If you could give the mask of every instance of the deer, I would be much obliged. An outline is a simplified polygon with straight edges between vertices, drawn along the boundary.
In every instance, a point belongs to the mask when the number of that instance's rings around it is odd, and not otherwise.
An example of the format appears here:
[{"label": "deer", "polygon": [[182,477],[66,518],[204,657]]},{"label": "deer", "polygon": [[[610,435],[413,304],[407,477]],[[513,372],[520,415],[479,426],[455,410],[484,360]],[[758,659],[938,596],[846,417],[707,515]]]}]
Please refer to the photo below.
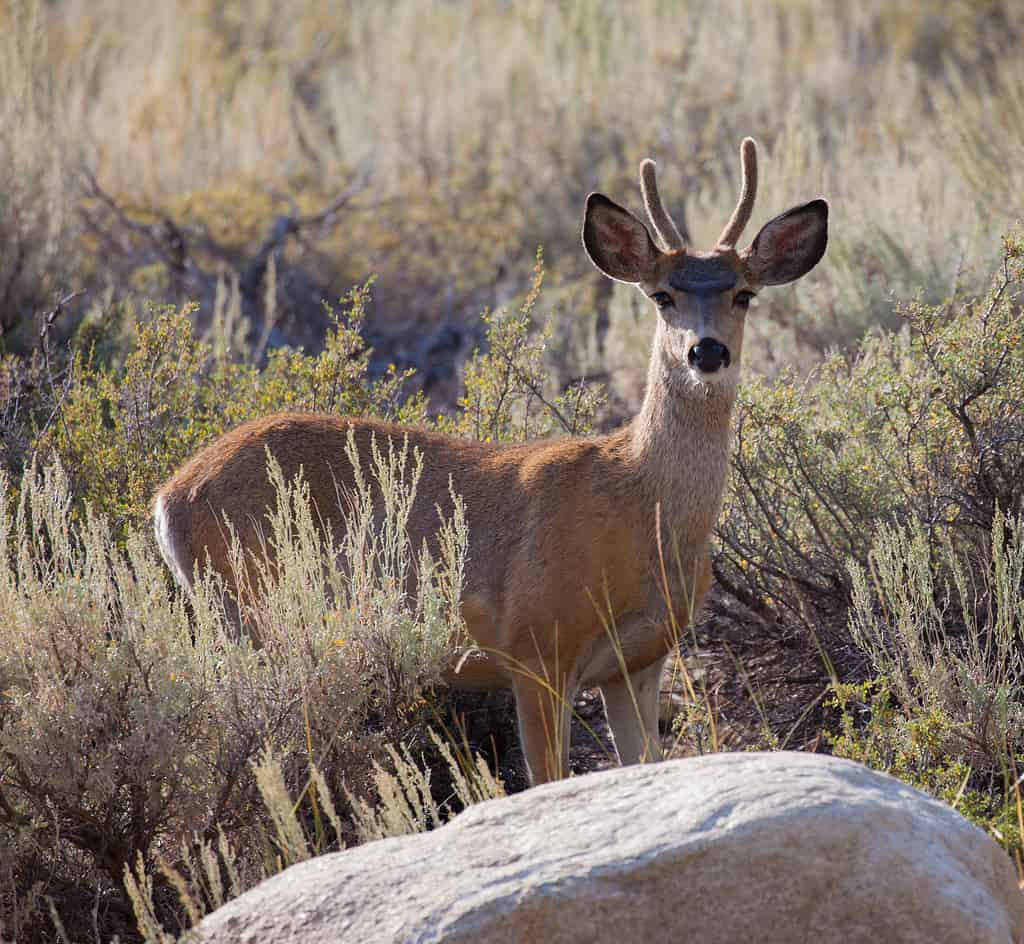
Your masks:
[{"label": "deer", "polygon": [[[450,486],[462,497],[469,534],[459,613],[481,656],[453,664],[447,681],[459,688],[512,688],[527,775],[533,785],[568,776],[569,718],[579,689],[599,687],[618,758],[623,765],[660,760],[659,706],[662,671],[678,639],[677,608],[691,622],[711,586],[711,535],[720,511],[730,461],[731,415],[737,394],[745,323],[750,302],[762,288],[793,282],[815,268],[827,246],[828,205],[822,198],[794,207],[768,221],[745,250],[735,247],[752,214],[758,182],[756,142],[746,137],[740,147],[742,179],[739,201],[713,249],[704,253],[690,248],[660,200],[654,161],[645,159],[640,168],[641,192],[650,226],[600,192],[588,195],[581,234],[585,253],[604,277],[636,286],[653,303],[653,339],[642,406],[630,421],[608,434],[510,444],[484,443],[366,418],[284,412],[246,422],[199,451],[157,491],[152,509],[157,543],[176,580],[190,590],[204,560],[229,585],[233,575],[224,524],[228,521],[245,549],[259,547],[260,513],[275,501],[267,473],[268,452],[290,478],[302,471],[318,511],[336,536],[346,527],[338,495],[353,480],[345,443],[352,436],[362,456],[373,444],[396,439],[423,453],[423,470],[408,530],[415,547],[431,539],[438,525],[437,509],[451,502]],[[673,562],[667,567],[665,547],[673,548]]]}]

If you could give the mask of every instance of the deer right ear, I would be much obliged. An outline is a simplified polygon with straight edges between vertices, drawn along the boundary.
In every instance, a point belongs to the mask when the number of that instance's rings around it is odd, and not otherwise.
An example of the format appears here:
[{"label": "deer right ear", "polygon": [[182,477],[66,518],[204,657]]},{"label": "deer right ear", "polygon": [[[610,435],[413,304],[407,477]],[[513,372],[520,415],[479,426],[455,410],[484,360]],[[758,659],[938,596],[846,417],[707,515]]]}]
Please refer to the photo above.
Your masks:
[{"label": "deer right ear", "polygon": [[586,252],[592,262],[602,273],[615,280],[630,283],[641,282],[654,272],[655,264],[660,254],[644,224],[629,212],[600,193],[591,193],[587,200],[582,237]]}]

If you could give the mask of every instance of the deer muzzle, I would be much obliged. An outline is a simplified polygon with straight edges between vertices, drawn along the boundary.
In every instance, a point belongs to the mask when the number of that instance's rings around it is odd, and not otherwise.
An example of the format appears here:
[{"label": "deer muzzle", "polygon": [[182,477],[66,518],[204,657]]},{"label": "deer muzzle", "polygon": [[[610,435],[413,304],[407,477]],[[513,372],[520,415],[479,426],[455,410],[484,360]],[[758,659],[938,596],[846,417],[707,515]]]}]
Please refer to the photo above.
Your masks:
[{"label": "deer muzzle", "polygon": [[729,366],[731,358],[729,350],[726,346],[714,339],[705,337],[690,349],[688,353],[688,361],[691,367],[704,374],[711,374],[717,372],[720,368]]}]

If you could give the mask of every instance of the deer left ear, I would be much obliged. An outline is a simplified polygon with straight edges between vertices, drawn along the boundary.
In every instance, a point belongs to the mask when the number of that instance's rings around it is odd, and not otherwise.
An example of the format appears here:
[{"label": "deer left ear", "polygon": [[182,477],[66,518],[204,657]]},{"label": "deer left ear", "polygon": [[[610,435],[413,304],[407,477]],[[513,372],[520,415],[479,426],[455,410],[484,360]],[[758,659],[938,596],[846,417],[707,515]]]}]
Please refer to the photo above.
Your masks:
[{"label": "deer left ear", "polygon": [[789,210],[766,223],[747,250],[742,254],[751,281],[761,285],[778,285],[794,281],[809,272],[822,258],[826,250],[828,235],[828,203],[819,199]]}]

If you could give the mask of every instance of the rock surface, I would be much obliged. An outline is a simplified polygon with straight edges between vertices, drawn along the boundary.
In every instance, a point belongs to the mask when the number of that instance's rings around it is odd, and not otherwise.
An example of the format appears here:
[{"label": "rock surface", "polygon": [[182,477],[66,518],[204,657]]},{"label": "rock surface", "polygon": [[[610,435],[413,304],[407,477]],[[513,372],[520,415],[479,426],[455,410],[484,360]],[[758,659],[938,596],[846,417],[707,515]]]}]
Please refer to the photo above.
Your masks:
[{"label": "rock surface", "polygon": [[385,942],[643,942],[783,942],[1024,944],[1024,902],[1009,859],[988,836],[946,806],[897,781],[853,763],[818,755],[782,752],[767,754],[727,754],[610,771],[556,783],[477,806],[432,833],[377,842],[296,865],[219,909],[200,925],[200,941],[323,944]]}]

